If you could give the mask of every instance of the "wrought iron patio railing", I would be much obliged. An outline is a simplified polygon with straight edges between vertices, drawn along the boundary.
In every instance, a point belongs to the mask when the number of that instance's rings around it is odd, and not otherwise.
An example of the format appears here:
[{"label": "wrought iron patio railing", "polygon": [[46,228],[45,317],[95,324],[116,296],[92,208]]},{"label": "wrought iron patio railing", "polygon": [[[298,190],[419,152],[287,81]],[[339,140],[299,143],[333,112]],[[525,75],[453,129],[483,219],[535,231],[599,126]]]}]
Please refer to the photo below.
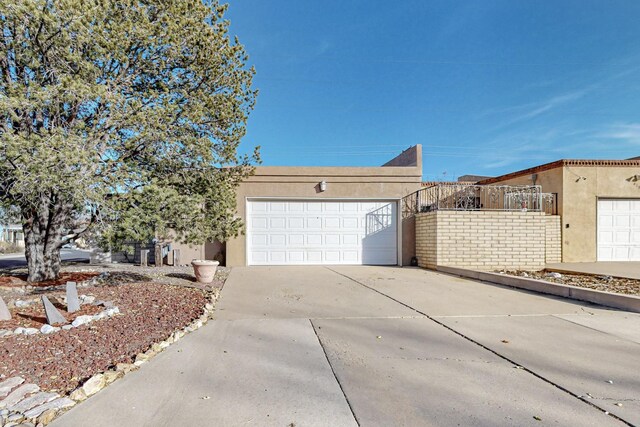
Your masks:
[{"label": "wrought iron patio railing", "polygon": [[443,183],[423,188],[403,198],[403,218],[409,217],[421,212],[427,212],[439,210],[474,211],[523,211],[544,212],[550,215],[557,215],[557,205],[555,193],[543,193],[540,185],[481,185],[450,183]]}]

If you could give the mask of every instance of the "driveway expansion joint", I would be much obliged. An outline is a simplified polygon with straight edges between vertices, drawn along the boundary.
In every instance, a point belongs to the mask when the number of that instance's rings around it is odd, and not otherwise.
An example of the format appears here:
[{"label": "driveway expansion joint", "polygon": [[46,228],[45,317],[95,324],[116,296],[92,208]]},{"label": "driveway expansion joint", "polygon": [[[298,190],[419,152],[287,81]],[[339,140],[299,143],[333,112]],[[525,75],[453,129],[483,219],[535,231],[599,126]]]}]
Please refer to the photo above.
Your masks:
[{"label": "driveway expansion joint", "polygon": [[330,368],[335,380],[339,387],[348,406],[350,410],[354,420],[358,426],[360,426],[360,422],[354,411],[352,404],[349,399],[340,381],[328,355],[320,337],[312,320],[313,319],[309,319],[309,322],[315,334],[319,344],[323,351],[326,360]]},{"label": "driveway expansion joint", "polygon": [[492,353],[502,359],[510,363],[516,368],[520,369],[528,373],[554,387],[568,394],[576,399],[629,426],[634,427],[633,424],[597,405],[585,397],[581,396],[526,367],[512,360],[508,357],[447,325],[439,321],[435,318],[401,301],[347,275],[339,272],[329,267],[325,268],[345,278],[370,290],[390,299],[399,304],[425,317],[448,330],[461,337]]}]

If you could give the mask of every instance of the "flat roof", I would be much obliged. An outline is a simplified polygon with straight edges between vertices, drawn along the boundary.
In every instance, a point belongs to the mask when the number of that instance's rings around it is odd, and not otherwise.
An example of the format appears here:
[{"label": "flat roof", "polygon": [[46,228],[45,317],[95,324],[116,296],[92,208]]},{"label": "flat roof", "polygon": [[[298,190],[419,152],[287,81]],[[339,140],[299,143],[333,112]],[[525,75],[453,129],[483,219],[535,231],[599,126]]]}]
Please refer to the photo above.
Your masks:
[{"label": "flat roof", "polygon": [[478,184],[484,185],[491,184],[526,175],[533,174],[549,170],[567,166],[582,167],[621,167],[640,166],[640,159],[636,160],[596,160],[562,159],[556,161],[537,166],[496,177],[480,181]]}]

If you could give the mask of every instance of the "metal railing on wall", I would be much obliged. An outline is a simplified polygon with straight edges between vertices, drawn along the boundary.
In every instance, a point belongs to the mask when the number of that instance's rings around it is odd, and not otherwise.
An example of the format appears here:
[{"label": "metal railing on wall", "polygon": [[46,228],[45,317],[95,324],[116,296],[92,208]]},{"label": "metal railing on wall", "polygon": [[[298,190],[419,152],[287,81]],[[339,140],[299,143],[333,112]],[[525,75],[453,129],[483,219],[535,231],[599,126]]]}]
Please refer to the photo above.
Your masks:
[{"label": "metal railing on wall", "polygon": [[411,217],[417,213],[441,210],[468,211],[521,211],[544,212],[550,215],[557,215],[557,197],[555,193],[543,193],[541,185],[481,185],[450,183],[443,183],[426,187],[403,198],[403,218]]}]

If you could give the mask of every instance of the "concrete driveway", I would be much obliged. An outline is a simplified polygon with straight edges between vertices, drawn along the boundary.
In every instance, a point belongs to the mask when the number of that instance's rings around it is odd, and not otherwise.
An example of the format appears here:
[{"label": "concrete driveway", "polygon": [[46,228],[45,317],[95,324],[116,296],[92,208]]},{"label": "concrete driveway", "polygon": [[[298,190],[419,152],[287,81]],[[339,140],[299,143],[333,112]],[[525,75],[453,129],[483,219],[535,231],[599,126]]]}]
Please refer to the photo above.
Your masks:
[{"label": "concrete driveway", "polygon": [[234,269],[224,287],[214,321],[164,351],[149,363],[67,413],[53,424],[57,426],[164,426],[187,425],[236,426],[306,426],[573,425],[596,426],[640,424],[640,315],[633,314],[410,268],[370,267],[254,267]]}]

